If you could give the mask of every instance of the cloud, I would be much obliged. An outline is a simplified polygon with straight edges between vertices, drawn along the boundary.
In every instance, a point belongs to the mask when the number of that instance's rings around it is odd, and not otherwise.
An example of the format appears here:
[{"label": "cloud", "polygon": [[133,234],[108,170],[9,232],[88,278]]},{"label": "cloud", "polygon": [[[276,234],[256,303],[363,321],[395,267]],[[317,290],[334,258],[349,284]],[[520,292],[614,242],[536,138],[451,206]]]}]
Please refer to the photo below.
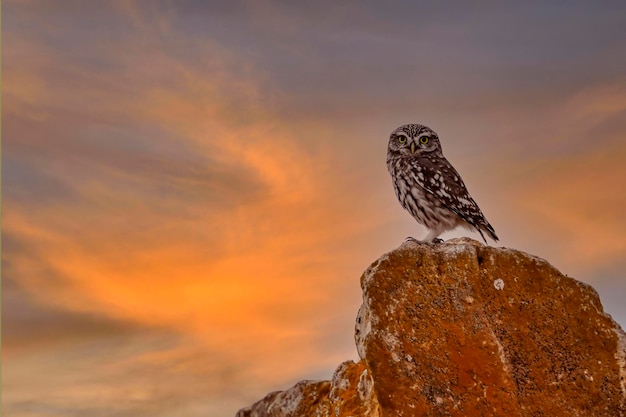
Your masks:
[{"label": "cloud", "polygon": [[[349,200],[331,200],[340,193],[327,170],[330,161],[324,144],[300,143],[292,126],[286,126],[263,104],[258,87],[264,81],[249,72],[250,65],[214,44],[196,45],[198,58],[190,59],[145,47],[146,38],[128,39],[122,47],[106,41],[94,45],[99,60],[115,59],[116,64],[93,68],[91,57],[61,51],[73,64],[62,67],[53,52],[59,45],[16,39],[7,52],[10,62],[4,74],[12,86],[5,95],[5,156],[10,162],[5,168],[3,232],[13,246],[5,255],[10,279],[19,286],[28,319],[15,316],[10,326],[19,339],[5,354],[11,363],[7,372],[15,381],[6,387],[10,410],[27,414],[38,411],[35,397],[50,410],[93,410],[113,403],[111,414],[123,414],[125,408],[145,413],[156,398],[163,408],[223,396],[225,389],[253,392],[337,364],[326,348],[328,325],[351,329],[351,317],[337,319],[337,308],[320,313],[320,306],[332,305],[333,296],[347,287],[341,272],[356,256],[334,250],[369,227],[358,212],[345,221],[352,208]],[[26,381],[16,376],[36,371],[49,375],[26,391]],[[119,343],[120,356],[109,357],[106,350]],[[64,378],[61,363],[69,361],[74,364]],[[66,333],[56,333],[62,323],[67,324]],[[54,346],[55,335],[67,342]],[[356,303],[356,286],[349,299]]]},{"label": "cloud", "polygon": [[[516,242],[523,247],[536,248],[540,255],[556,262],[558,266],[582,279],[589,279],[605,265],[618,262],[626,249],[626,241],[623,237],[626,227],[620,208],[626,204],[624,194],[616,191],[626,179],[626,171],[623,162],[626,158],[623,115],[626,111],[624,81],[614,80],[579,88],[535,112],[526,111],[524,117],[508,126],[507,144],[500,147],[496,136],[492,143],[501,154],[496,156],[491,153],[477,163],[490,166],[490,171],[499,172],[499,177],[489,179],[485,172],[478,181],[504,191],[494,204],[495,196],[491,196],[492,205],[500,205],[506,210],[498,215],[498,222],[509,229],[503,236],[512,235],[525,238],[525,242]],[[522,229],[533,231],[522,234]]]},{"label": "cloud", "polygon": [[[3,332],[5,339],[3,343],[4,355],[11,357],[13,353],[45,349],[55,346],[62,345],[66,346],[92,339],[107,338],[113,335],[130,335],[143,329],[133,326],[128,322],[118,322],[99,316],[69,312],[63,309],[55,309],[48,305],[35,302],[30,295],[22,290],[19,285],[9,278],[4,278],[3,283],[3,305],[11,314],[10,319],[4,321]],[[5,275],[12,276],[11,262],[7,261],[4,266]],[[11,239],[5,239],[5,248],[12,245]],[[8,250],[9,259],[13,250]]]},{"label": "cloud", "polygon": [[[376,5],[356,12],[339,4],[277,9],[266,4],[162,3],[124,1],[97,4],[97,13],[79,2],[13,1],[5,8],[3,188],[4,272],[9,286],[4,301],[11,311],[5,325],[13,342],[6,345],[4,396],[10,414],[109,415],[222,415],[303,377],[329,377],[334,366],[354,353],[351,331],[359,300],[358,275],[371,260],[421,229],[396,203],[384,162],[386,135],[401,122],[427,122],[445,137],[445,150],[507,245],[521,247],[592,279],[596,264],[609,273],[624,252],[621,185],[624,181],[624,81],[608,77],[603,84],[571,89],[542,77],[544,66],[510,76],[492,25],[481,24],[477,33],[464,13],[421,10],[429,24],[398,25],[397,9],[385,7],[383,20]],[[486,34],[493,38],[486,50],[481,47]],[[332,17],[312,24],[310,16]],[[475,10],[480,22],[494,21]],[[530,57],[536,60],[548,53],[543,49]],[[569,80],[582,75],[577,66]],[[459,25],[441,26],[441,19]]]}]

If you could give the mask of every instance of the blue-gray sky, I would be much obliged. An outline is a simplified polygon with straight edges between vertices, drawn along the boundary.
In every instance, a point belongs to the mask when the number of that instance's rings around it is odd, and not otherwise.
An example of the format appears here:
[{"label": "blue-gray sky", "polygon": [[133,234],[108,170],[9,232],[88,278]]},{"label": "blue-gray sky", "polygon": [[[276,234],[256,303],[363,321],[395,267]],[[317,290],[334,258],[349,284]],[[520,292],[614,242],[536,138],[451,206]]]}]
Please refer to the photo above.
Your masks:
[{"label": "blue-gray sky", "polygon": [[[397,203],[385,165],[388,134],[401,123],[424,123],[439,133],[446,156],[462,174],[469,189],[502,239],[498,244],[544,257],[563,272],[596,287],[607,311],[621,324],[626,323],[626,215],[626,6],[621,2],[440,2],[110,1],[8,0],[3,3],[3,411],[13,416],[228,416],[273,390],[287,388],[300,379],[328,378],[341,361],[356,358],[352,328],[361,297],[358,277],[371,261],[400,244],[406,236],[420,237],[426,233]],[[478,236],[460,229],[443,237]]]}]

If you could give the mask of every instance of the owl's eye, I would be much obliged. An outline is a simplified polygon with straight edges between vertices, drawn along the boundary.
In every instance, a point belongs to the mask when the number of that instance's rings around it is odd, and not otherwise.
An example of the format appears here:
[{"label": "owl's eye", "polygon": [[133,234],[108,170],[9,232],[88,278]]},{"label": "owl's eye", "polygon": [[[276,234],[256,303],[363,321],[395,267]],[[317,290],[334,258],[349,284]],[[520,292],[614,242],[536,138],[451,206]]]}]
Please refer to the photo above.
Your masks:
[{"label": "owl's eye", "polygon": [[407,137],[402,135],[399,135],[398,138],[398,142],[402,144],[405,144],[407,141]]},{"label": "owl's eye", "polygon": [[429,137],[425,136],[421,136],[419,140],[421,144],[427,144],[429,141]]}]

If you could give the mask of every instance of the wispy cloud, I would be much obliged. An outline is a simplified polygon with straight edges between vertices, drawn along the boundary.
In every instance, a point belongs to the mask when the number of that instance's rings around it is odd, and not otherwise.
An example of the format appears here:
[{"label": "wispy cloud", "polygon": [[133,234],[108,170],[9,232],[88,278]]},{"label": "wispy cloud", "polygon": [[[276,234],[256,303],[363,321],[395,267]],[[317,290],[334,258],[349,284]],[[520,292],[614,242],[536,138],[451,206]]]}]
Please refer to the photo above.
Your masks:
[{"label": "wispy cloud", "polygon": [[[61,66],[53,53],[46,55],[46,45],[30,42],[26,50],[17,38],[9,50],[6,80],[12,86],[5,91],[7,175],[3,231],[11,249],[5,253],[9,273],[31,304],[48,306],[62,322],[72,323],[71,317],[92,317],[101,334],[87,332],[78,322],[71,332],[93,340],[59,345],[49,343],[59,336],[44,332],[27,344],[14,344],[6,351],[9,409],[27,415],[43,408],[92,413],[115,402],[112,413],[146,412],[167,401],[194,403],[194,396],[221,398],[226,391],[271,384],[311,371],[303,356],[317,365],[331,360],[317,347],[325,337],[324,325],[332,320],[334,312],[315,318],[320,305],[328,304],[328,293],[344,287],[336,263],[345,263],[350,254],[334,254],[330,245],[350,237],[366,226],[342,222],[339,203],[328,202],[326,193],[333,188],[322,146],[304,147],[263,105],[256,86],[263,81],[241,73],[246,64],[213,45],[198,45],[200,59],[190,60],[156,50],[143,50],[145,39],[128,38],[122,49],[109,43],[94,45],[101,60],[116,63],[96,71],[78,56],[71,66]],[[31,368],[50,375],[26,393],[23,388]],[[107,334],[108,321],[138,329],[129,333]],[[60,378],[62,357],[74,358],[75,367]],[[32,332],[37,326],[55,327],[44,320],[24,321]],[[119,344],[120,356],[106,354],[113,344]],[[315,321],[303,328],[303,318]],[[35,190],[49,196],[42,201]],[[16,59],[25,53],[30,60]]]},{"label": "wispy cloud", "polygon": [[[263,394],[302,377],[328,377],[333,367],[354,353],[351,332],[359,296],[358,275],[378,254],[421,230],[395,201],[384,162],[386,136],[396,123],[425,122],[443,134],[445,150],[506,242],[546,257],[560,266],[592,276],[599,263],[605,271],[618,264],[624,251],[623,193],[616,192],[624,181],[624,81],[616,77],[574,88],[557,88],[533,71],[541,88],[528,93],[519,78],[504,86],[498,55],[476,55],[487,26],[476,32],[455,13],[421,9],[422,14],[456,23],[455,31],[442,33],[440,24],[397,27],[395,11],[368,6],[358,11],[334,4],[322,31],[308,16],[326,16],[326,6],[276,8],[270,4],[133,2],[98,3],[96,13],[82,2],[13,1],[8,2],[3,53],[3,221],[6,327],[11,340],[5,338],[3,394],[6,411],[16,415],[226,415]],[[488,52],[502,47],[492,39]],[[475,12],[478,20],[494,18]]]}]

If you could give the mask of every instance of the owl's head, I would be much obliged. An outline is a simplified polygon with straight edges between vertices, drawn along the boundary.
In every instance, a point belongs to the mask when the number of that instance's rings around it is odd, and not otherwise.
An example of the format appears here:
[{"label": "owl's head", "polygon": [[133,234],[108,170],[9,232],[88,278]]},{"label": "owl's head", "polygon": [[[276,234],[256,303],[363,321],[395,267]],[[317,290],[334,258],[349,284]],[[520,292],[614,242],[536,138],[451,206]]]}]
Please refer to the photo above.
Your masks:
[{"label": "owl's head", "polygon": [[388,157],[415,157],[427,154],[436,153],[441,154],[442,150],[438,136],[432,129],[420,124],[407,124],[397,128],[391,133],[388,146]]}]

